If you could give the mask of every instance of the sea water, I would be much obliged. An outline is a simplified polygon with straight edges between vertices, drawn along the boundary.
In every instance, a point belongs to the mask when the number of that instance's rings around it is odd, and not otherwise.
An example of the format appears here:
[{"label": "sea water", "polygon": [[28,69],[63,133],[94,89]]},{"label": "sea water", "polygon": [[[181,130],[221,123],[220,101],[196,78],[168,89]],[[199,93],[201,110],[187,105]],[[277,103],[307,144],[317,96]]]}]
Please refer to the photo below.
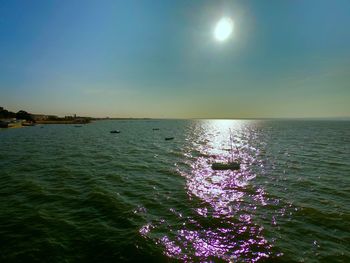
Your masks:
[{"label": "sea water", "polygon": [[[297,262],[350,262],[350,121],[230,120],[113,120],[93,122],[80,128],[70,125],[45,125],[0,131],[0,262],[167,262],[171,261],[202,262],[258,262],[262,261]],[[211,169],[212,162],[226,162],[233,159],[241,161],[241,170],[215,171]],[[120,130],[121,134],[111,134],[109,130]],[[164,137],[175,137],[167,142]]]}]

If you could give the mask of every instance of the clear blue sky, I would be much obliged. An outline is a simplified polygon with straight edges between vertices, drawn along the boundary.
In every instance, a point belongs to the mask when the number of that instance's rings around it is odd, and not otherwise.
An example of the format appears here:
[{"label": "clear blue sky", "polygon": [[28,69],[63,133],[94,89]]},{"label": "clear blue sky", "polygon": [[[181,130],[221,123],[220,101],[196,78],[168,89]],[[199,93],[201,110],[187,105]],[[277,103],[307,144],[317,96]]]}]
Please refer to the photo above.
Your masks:
[{"label": "clear blue sky", "polygon": [[[0,0],[0,106],[15,111],[22,109],[35,113],[47,113],[60,115],[73,114],[96,116],[127,117],[162,117],[179,118],[194,117],[207,118],[284,117],[350,117],[350,0],[274,0],[266,1],[158,0],[127,0],[123,1],[111,0],[41,0]],[[234,34],[227,41],[220,43],[214,39],[213,32],[216,22],[223,16],[230,16],[235,22]]]}]

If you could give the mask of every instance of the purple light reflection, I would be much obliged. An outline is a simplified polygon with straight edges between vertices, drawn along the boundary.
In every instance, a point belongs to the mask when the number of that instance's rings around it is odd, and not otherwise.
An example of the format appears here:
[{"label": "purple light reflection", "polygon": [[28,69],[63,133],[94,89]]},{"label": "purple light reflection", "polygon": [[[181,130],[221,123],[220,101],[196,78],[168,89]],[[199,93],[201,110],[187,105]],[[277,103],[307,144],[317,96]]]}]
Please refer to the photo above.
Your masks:
[{"label": "purple light reflection", "polygon": [[[257,176],[250,167],[254,166],[264,170],[263,164],[259,159],[259,150],[249,144],[248,135],[255,136],[245,127],[244,122],[232,121],[210,121],[201,123],[197,130],[196,137],[187,139],[193,142],[184,154],[191,168],[190,172],[179,170],[180,174],[186,178],[187,193],[190,199],[200,200],[201,206],[194,209],[194,216],[185,218],[181,213],[173,211],[184,223],[172,230],[176,237],[164,236],[157,241],[163,246],[167,256],[187,261],[199,260],[204,261],[219,259],[227,261],[232,260],[242,262],[255,262],[270,256],[272,247],[263,236],[263,227],[259,226],[254,223],[255,210],[261,206],[265,206],[267,202],[264,189],[254,187],[251,181]],[[237,147],[233,152],[233,157],[240,159],[242,164],[240,171],[212,171],[211,162],[228,162],[232,157],[230,149],[230,129],[234,132]],[[140,233],[146,235],[151,229],[145,225]]]}]

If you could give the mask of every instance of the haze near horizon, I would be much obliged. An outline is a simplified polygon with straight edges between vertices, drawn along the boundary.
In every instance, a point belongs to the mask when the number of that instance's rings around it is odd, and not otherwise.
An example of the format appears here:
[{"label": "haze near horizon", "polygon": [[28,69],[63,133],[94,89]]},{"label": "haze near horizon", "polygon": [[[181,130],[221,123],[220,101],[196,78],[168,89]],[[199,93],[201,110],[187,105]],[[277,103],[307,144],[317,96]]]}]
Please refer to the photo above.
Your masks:
[{"label": "haze near horizon", "polygon": [[1,1],[0,9],[0,106],[15,111],[22,109],[34,113],[65,115],[73,114],[97,117],[206,118],[257,118],[350,117],[350,33],[350,2],[345,0],[325,1],[321,0],[299,1],[183,1],[82,1],[25,1]]}]

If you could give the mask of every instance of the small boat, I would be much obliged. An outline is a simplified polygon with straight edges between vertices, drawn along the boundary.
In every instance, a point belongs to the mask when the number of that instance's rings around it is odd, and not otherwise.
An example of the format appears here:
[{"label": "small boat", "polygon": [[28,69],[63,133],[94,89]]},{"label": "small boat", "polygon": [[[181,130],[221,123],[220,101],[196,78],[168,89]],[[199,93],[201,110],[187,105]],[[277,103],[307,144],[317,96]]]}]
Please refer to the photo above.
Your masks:
[{"label": "small boat", "polygon": [[24,122],[23,121],[22,126],[35,126],[35,123],[31,122]]},{"label": "small boat", "polygon": [[175,138],[173,137],[166,137],[165,140],[173,140]]},{"label": "small boat", "polygon": [[[229,162],[221,163],[223,162],[212,163],[211,168],[214,170],[239,170],[241,162],[239,161],[235,161],[234,154],[233,155],[234,149],[234,141],[232,133],[230,129],[230,145],[231,157]],[[235,147],[238,153],[239,152],[238,148],[236,145]],[[226,148],[225,150],[227,150]]]},{"label": "small boat", "polygon": [[113,130],[109,132],[115,134],[117,133],[120,133],[120,131],[118,130]]},{"label": "small boat", "polygon": [[156,131],[161,130],[158,128],[154,128],[151,130]]},{"label": "small boat", "polygon": [[229,162],[227,163],[213,163],[211,167],[212,167],[213,170],[239,170],[240,168],[240,163],[238,162]]},{"label": "small boat", "polygon": [[80,125],[76,125],[73,127],[79,128],[83,126]]}]

